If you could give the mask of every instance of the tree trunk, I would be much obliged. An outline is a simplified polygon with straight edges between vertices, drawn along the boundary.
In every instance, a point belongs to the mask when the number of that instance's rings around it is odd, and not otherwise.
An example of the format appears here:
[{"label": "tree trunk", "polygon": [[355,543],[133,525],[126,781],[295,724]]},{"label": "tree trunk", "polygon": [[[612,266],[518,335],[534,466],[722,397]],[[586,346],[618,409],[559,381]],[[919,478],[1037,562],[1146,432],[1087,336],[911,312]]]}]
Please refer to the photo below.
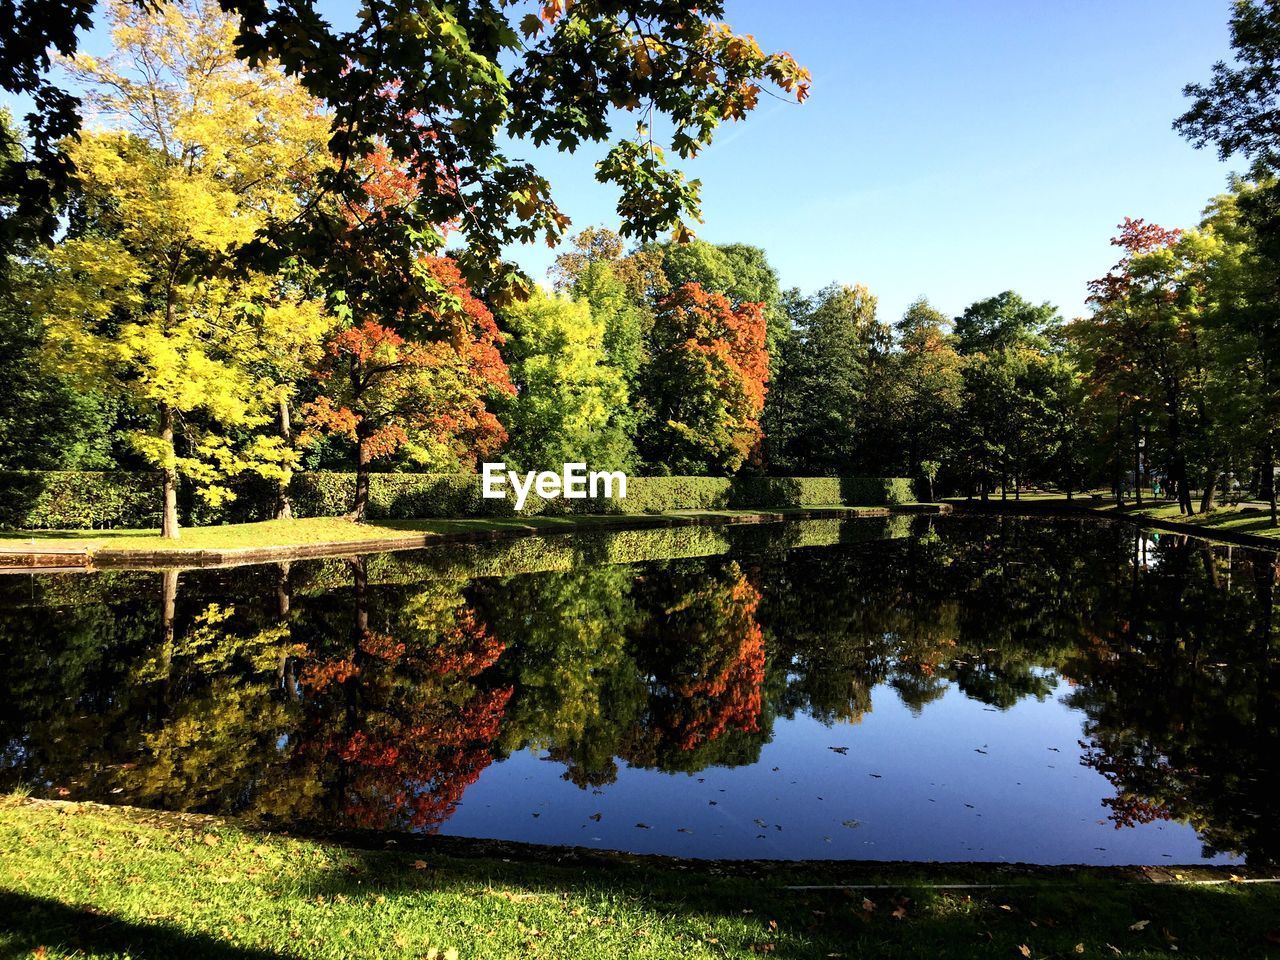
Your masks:
[{"label": "tree trunk", "polygon": [[[170,462],[165,465],[162,471],[162,488],[163,504],[161,537],[177,540],[180,536],[177,507],[177,472]],[[167,457],[171,460],[174,456],[174,416],[172,407],[166,404],[160,404],[160,428],[161,438],[167,448]]]},{"label": "tree trunk", "polygon": [[1269,505],[1271,527],[1277,527],[1277,495],[1275,479],[1275,452],[1273,438],[1269,432],[1263,453],[1262,472],[1262,493]]},{"label": "tree trunk", "polygon": [[1194,515],[1195,511],[1191,496],[1187,473],[1187,465],[1182,443],[1180,419],[1177,414],[1176,407],[1171,401],[1170,406],[1170,444],[1173,454],[1170,479],[1176,486],[1180,512],[1187,515]]},{"label": "tree trunk", "polygon": [[[287,449],[292,443],[292,433],[289,403],[287,398],[281,397],[278,404],[279,424],[279,434]],[[292,519],[292,507],[289,492],[289,480],[285,479],[278,485],[275,515],[276,519]]]},{"label": "tree trunk", "polygon": [[1204,490],[1201,498],[1200,509],[1201,514],[1211,512],[1214,508],[1213,502],[1216,491],[1219,474],[1215,464],[1211,463],[1207,470]]},{"label": "tree trunk", "polygon": [[1142,493],[1140,426],[1136,413],[1133,422],[1133,442],[1134,476],[1135,484],[1134,489],[1136,506],[1140,508],[1143,504]]},{"label": "tree trunk", "polygon": [[357,463],[355,496],[352,510],[347,517],[355,521],[362,522],[366,519],[369,494],[369,464],[371,459],[368,448],[368,439],[359,428],[362,424],[357,426]]},{"label": "tree trunk", "polygon": [[162,601],[161,612],[161,624],[162,630],[160,660],[166,688],[169,680],[175,642],[175,629],[176,599],[178,590],[179,570],[169,569],[161,572]]}]

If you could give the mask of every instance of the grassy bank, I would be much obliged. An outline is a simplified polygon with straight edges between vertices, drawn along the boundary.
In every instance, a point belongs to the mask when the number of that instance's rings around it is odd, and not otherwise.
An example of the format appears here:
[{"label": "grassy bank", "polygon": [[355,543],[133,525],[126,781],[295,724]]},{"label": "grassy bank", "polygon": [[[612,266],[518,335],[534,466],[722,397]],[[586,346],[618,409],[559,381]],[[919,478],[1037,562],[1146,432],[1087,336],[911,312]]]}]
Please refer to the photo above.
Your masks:
[{"label": "grassy bank", "polygon": [[[837,506],[770,510],[690,510],[638,515],[536,515],[532,516],[356,522],[341,518],[309,518],[186,528],[178,539],[164,539],[153,529],[94,531],[91,536],[79,531],[0,531],[0,553],[74,553],[115,558],[156,553],[214,553],[244,551],[286,551],[303,548],[358,546],[370,550],[415,546],[439,540],[501,537],[591,529],[640,529],[816,516],[885,515],[889,508]],[[916,505],[905,505],[899,509],[912,509]]]},{"label": "grassy bank", "polygon": [[[429,842],[414,850],[365,850],[255,833],[212,819],[13,799],[0,802],[0,956],[240,958],[299,957],[528,957],[975,957],[1263,957],[1280,955],[1280,886],[1232,884],[1196,886],[1123,878],[1113,871],[1023,871],[1004,868],[848,866],[761,868],[599,857],[485,857],[445,853]],[[793,891],[786,885],[835,880],[882,883],[890,875],[895,889]],[[1012,883],[997,889],[944,890],[917,884],[955,880]]]}]

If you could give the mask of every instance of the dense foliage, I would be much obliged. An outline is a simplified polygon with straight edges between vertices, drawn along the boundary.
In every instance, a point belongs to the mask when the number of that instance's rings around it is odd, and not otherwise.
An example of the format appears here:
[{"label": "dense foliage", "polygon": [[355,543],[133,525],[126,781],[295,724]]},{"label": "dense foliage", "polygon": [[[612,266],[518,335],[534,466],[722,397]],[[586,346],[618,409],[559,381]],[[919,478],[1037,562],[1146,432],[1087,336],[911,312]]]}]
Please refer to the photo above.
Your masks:
[{"label": "dense foliage", "polygon": [[[767,54],[701,12],[649,4],[638,19],[598,3],[548,4],[520,28],[527,40],[506,84],[491,58],[513,41],[497,7],[418,7],[411,30],[378,31],[389,6],[345,40],[387,55],[385,77],[357,59],[341,79],[313,59],[338,36],[293,11],[227,13],[201,0],[143,8],[115,0],[113,53],[100,59],[75,54],[63,63],[105,124],[55,146],[77,177],[52,186],[65,227],[53,244],[39,245],[41,211],[26,202],[41,151],[3,118],[0,201],[10,216],[0,280],[0,370],[10,388],[0,400],[0,467],[15,470],[158,470],[164,531],[176,536],[179,507],[207,519],[244,491],[274,490],[273,515],[290,516],[293,472],[356,471],[346,511],[364,517],[377,473],[454,473],[500,457],[524,469],[554,469],[566,461],[677,478],[909,476],[917,495],[1017,496],[1029,486],[1173,497],[1184,512],[1211,509],[1226,497],[1274,498],[1280,399],[1280,134],[1269,104],[1280,91],[1280,19],[1273,4],[1240,0],[1232,23],[1239,64],[1218,66],[1177,126],[1193,140],[1254,161],[1251,173],[1209,203],[1201,224],[1176,229],[1126,217],[1118,227],[1116,265],[1089,284],[1089,315],[1068,320],[1053,306],[1001,291],[949,317],[922,298],[892,323],[877,314],[877,296],[863,284],[833,283],[811,295],[783,289],[762,248],[694,239],[684,227],[660,243],[653,228],[691,211],[693,189],[623,143],[603,161],[601,176],[623,187],[621,232],[594,226],[574,236],[551,270],[552,293],[516,284],[493,246],[537,230],[556,240],[566,226],[537,174],[491,153],[497,128],[566,146],[607,135],[606,106],[630,109],[637,95],[674,118],[677,153],[695,153],[718,121],[747,112],[766,78],[800,96],[807,81],[788,56]],[[569,62],[585,84],[569,105],[550,82]],[[476,99],[464,118],[439,86],[451,80]]]}]

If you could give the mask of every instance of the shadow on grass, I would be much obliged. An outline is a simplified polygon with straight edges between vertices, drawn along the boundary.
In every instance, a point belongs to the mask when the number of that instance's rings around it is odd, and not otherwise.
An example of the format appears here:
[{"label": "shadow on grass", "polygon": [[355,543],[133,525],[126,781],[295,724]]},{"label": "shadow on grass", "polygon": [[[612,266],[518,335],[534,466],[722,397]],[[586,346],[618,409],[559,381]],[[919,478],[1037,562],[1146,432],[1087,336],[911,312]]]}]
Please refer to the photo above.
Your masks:
[{"label": "shadow on grass", "polygon": [[278,952],[238,947],[221,941],[206,933],[185,932],[168,926],[123,920],[90,908],[77,908],[52,900],[0,890],[0,956],[38,956],[37,950],[42,947],[52,951],[93,955],[113,955],[164,958],[210,958],[214,960],[265,960],[286,955]]}]

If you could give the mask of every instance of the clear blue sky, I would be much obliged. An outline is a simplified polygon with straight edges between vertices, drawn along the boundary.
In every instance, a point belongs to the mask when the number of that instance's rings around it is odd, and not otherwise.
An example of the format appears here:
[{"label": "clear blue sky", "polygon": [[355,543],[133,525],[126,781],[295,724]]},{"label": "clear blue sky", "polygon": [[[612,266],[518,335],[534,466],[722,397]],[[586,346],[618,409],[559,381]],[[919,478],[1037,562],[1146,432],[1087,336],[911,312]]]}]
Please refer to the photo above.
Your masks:
[{"label": "clear blue sky", "polygon": [[[952,316],[976,299],[1013,288],[1032,300],[1052,300],[1069,316],[1082,312],[1086,280],[1103,274],[1115,259],[1107,241],[1124,215],[1139,216],[1170,226],[1193,226],[1206,200],[1223,188],[1228,170],[1211,151],[1197,151],[1171,131],[1171,120],[1183,110],[1182,84],[1206,78],[1213,61],[1228,56],[1228,0],[728,0],[728,20],[740,31],[753,33],[766,49],[787,49],[813,71],[813,95],[803,107],[766,98],[745,122],[722,127],[716,144],[684,169],[704,182],[704,223],[698,234],[714,242],[748,242],[765,248],[784,285],[811,291],[831,281],[866,283],[879,297],[882,317],[893,320],[921,293]],[[577,229],[594,224],[617,225],[612,191],[594,182],[594,164],[604,150],[587,148],[571,156],[530,148],[513,151],[537,163],[552,180],[554,195]],[[537,278],[542,279],[555,254],[542,245],[510,249],[508,253]],[[328,0],[322,5],[336,22],[351,17],[347,0]],[[100,52],[106,37],[97,29],[84,46]]]},{"label": "clear blue sky", "polygon": [[[952,316],[974,300],[1011,288],[1034,300],[1051,300],[1069,316],[1082,312],[1086,280],[1103,274],[1116,258],[1107,241],[1123,216],[1143,217],[1172,226],[1194,226],[1206,199],[1223,189],[1228,168],[1210,151],[1197,151],[1172,131],[1171,122],[1183,109],[1182,85],[1206,78],[1213,61],[1228,57],[1228,0],[879,0],[728,0],[728,19],[739,31],[752,32],[766,49],[787,49],[813,71],[813,95],[802,108],[767,99],[747,121],[723,128],[712,150],[685,168],[704,182],[704,239],[746,242],[765,248],[784,285],[811,290],[832,281],[865,283],[880,297],[881,317],[892,320],[921,293]],[[593,182],[594,151],[569,157],[535,154],[575,227],[616,222],[611,192]],[[554,256],[543,247],[511,251],[526,269],[541,277]]]}]

